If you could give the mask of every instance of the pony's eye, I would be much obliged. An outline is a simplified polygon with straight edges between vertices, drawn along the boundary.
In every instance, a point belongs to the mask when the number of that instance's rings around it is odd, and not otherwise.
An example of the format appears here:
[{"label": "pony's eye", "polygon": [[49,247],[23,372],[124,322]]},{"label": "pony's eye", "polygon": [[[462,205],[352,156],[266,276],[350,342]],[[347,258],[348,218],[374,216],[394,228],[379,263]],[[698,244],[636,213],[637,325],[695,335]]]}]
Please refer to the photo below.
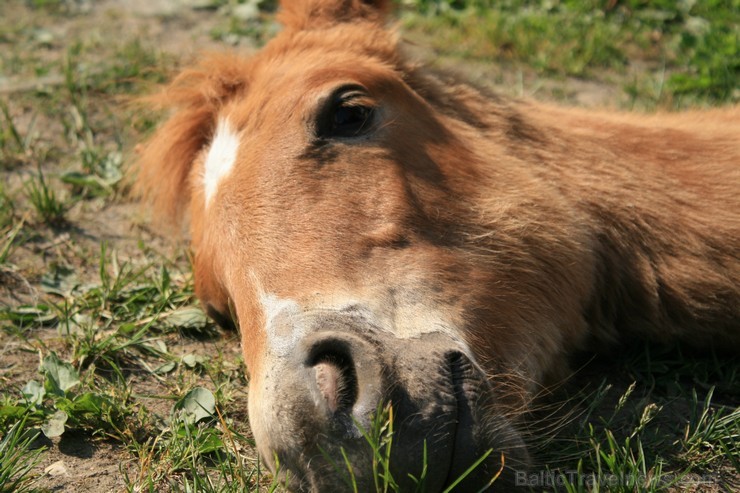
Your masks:
[{"label": "pony's eye", "polygon": [[366,95],[362,92],[355,89],[339,91],[329,102],[322,114],[317,125],[317,134],[320,139],[345,138],[357,137],[365,134],[371,129],[374,117],[375,109],[368,103]]},{"label": "pony's eye", "polygon": [[372,108],[364,106],[352,106],[345,104],[341,104],[334,111],[331,133],[336,136],[352,136],[361,134],[368,125],[372,114]]}]

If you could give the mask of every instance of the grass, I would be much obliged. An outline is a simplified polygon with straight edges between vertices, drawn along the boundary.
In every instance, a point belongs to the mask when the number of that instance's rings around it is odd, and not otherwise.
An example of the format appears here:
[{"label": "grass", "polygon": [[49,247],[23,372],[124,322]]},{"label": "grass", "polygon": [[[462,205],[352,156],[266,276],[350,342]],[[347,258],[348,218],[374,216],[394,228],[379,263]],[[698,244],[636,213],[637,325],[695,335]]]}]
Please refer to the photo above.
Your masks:
[{"label": "grass", "polygon": [[648,2],[633,0],[614,2],[561,0],[551,1],[511,0],[501,2],[488,0],[458,1],[409,0],[403,4],[415,7],[413,12],[405,17],[405,26],[428,33],[428,41],[440,50],[461,58],[505,62],[519,69],[523,68],[543,77],[573,77],[602,80],[621,80],[622,90],[630,97],[623,103],[631,106],[680,108],[692,105],[737,102],[740,97],[740,4],[735,0],[715,0],[699,2],[678,2],[671,0]]},{"label": "grass", "polygon": [[22,163],[30,148],[30,131],[24,137],[14,122],[7,104],[4,100],[0,100],[0,113],[2,113],[0,123],[0,164],[2,164],[2,168],[11,168],[18,163]]},{"label": "grass", "polygon": [[22,419],[15,423],[5,432],[4,437],[0,442],[0,479],[0,492],[6,493],[25,493],[33,491],[29,486],[29,478],[34,467],[40,462],[43,449],[39,448],[33,448],[33,443],[39,432],[28,432],[26,428],[26,421]]},{"label": "grass", "polygon": [[[147,91],[181,63],[176,49],[211,41],[260,45],[273,29],[272,2],[245,22],[244,2],[213,1],[214,11],[192,11],[202,28],[196,40],[185,12],[135,19],[143,31],[122,32],[118,14],[81,10],[77,2],[11,0],[0,5],[0,320],[0,491],[52,491],[61,487],[43,468],[62,459],[73,469],[81,464],[59,450],[62,443],[93,443],[95,464],[116,470],[109,490],[234,492],[283,490],[259,463],[246,419],[246,379],[234,334],[224,333],[208,322],[194,300],[189,256],[178,247],[163,244],[143,226],[124,198],[124,173],[134,145],[157,123],[153,115],[131,112],[124,99]],[[408,34],[433,44],[461,68],[496,59],[503,91],[511,91],[509,72],[537,87],[551,87],[548,98],[566,94],[574,78],[601,85],[612,97],[610,103],[649,108],[733,103],[738,100],[738,2],[617,2],[608,10],[599,2],[437,2],[406,0],[401,20]],[[560,397],[541,405],[547,419],[533,421],[531,435],[541,472],[521,479],[541,490],[551,480],[563,491],[664,491],[671,484],[682,492],[699,479],[710,479],[717,491],[732,490],[740,477],[740,409],[740,365],[732,359],[637,347],[603,367],[586,370],[586,388],[564,388]],[[385,409],[365,436],[375,456],[377,491],[398,491],[387,461],[392,445],[392,416]],[[158,44],[180,33],[183,41],[167,51]],[[353,485],[350,463],[335,465],[347,473],[350,492]],[[168,26],[168,36],[156,36],[160,22]],[[73,476],[66,491],[82,488]]]},{"label": "grass", "polygon": [[[355,422],[365,441],[372,458],[372,475],[374,482],[374,492],[379,493],[422,493],[427,491],[426,476],[428,472],[427,451],[427,445],[425,441],[422,453],[422,470],[418,478],[407,472],[414,485],[414,490],[401,489],[392,471],[391,456],[394,434],[394,414],[392,404],[380,403],[371,421],[369,429],[364,429],[359,423]],[[359,492],[353,465],[349,459],[344,449],[341,450],[343,461],[339,464],[327,453],[322,449],[321,451],[324,457],[338,475],[344,480],[347,490],[355,493]],[[450,484],[440,493],[449,493],[456,490],[457,486],[475,470],[494,450],[488,450],[458,477],[453,479]],[[503,471],[503,462],[502,467],[482,490],[486,489],[495,483]]]},{"label": "grass", "polygon": [[[558,483],[568,492],[605,491],[664,491],[669,487],[690,491],[691,484],[702,480],[722,491],[735,489],[738,481],[738,439],[740,380],[737,375],[740,364],[712,356],[685,355],[679,348],[669,349],[638,345],[614,360],[587,365],[585,372],[600,376],[587,378],[592,384],[576,389],[576,393],[562,392],[567,412],[562,427],[548,433],[549,439],[539,445],[543,469],[530,478],[533,485],[542,486],[542,482]],[[622,378],[601,378],[609,370],[622,374]]]},{"label": "grass", "polygon": [[53,188],[52,189],[40,168],[37,175],[24,183],[24,190],[30,203],[33,207],[39,219],[43,222],[50,226],[62,226],[65,222],[64,218],[67,207],[64,200],[59,198]]}]

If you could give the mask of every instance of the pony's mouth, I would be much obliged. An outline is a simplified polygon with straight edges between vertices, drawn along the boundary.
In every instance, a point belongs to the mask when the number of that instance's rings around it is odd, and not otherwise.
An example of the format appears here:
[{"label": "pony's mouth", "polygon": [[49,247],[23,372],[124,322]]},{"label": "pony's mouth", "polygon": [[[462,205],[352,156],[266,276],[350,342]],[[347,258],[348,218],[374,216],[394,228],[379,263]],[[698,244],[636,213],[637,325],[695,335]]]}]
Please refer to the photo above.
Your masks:
[{"label": "pony's mouth", "polygon": [[472,408],[476,392],[470,386],[472,364],[469,359],[459,352],[454,352],[446,355],[452,390],[454,394],[456,403],[456,424],[454,428],[454,436],[452,441],[453,451],[446,479],[444,485],[444,489],[451,487],[465,477],[469,477],[473,471],[469,471],[473,464],[482,457],[476,457],[475,448],[470,445],[476,443],[474,413]]},{"label": "pony's mouth", "polygon": [[511,478],[507,477],[507,456],[511,458],[512,465],[528,463],[526,449],[518,434],[503,414],[496,414],[492,420],[489,412],[494,408],[493,397],[494,392],[483,372],[470,359],[460,352],[452,352],[445,355],[450,373],[451,385],[456,399],[456,426],[454,427],[453,450],[443,491],[453,486],[463,491],[479,491],[486,490],[495,484],[503,484],[504,490],[511,482]]}]

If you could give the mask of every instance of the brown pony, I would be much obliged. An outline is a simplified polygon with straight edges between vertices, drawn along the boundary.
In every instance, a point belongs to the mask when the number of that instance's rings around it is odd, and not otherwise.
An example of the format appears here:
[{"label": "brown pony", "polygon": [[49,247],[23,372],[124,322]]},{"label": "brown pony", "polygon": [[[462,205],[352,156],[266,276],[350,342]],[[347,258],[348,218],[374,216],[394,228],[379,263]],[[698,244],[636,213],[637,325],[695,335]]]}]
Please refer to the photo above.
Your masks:
[{"label": "brown pony", "polygon": [[138,187],[168,219],[189,217],[198,296],[210,315],[222,325],[238,327],[250,376],[249,418],[261,457],[298,491],[337,491],[344,487],[344,453],[351,462],[360,492],[372,487],[372,455],[362,435],[381,403],[392,404],[395,432],[390,465],[403,490],[411,488],[427,453],[426,491],[441,491],[491,448],[494,452],[468,477],[461,491],[478,491],[504,467],[495,485],[506,485],[530,460],[512,410],[525,406],[532,395],[567,371],[567,356],[574,351],[636,337],[740,348],[740,114],[737,109],[648,116],[592,112],[505,99],[438,75],[405,59],[395,33],[385,28],[386,0],[285,0],[279,17],[285,29],[254,57],[213,56],[181,74],[155,101],[175,111],[141,151]]}]

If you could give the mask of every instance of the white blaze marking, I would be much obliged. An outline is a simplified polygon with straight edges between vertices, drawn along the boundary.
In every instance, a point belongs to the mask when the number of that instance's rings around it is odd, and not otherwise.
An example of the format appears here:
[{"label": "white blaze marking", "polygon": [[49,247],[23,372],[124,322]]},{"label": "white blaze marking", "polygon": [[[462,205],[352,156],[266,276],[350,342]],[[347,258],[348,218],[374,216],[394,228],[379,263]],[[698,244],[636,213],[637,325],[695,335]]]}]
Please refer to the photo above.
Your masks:
[{"label": "white blaze marking", "polygon": [[225,119],[221,119],[218,123],[214,137],[205,160],[204,180],[206,206],[208,205],[215,194],[219,183],[222,178],[228,175],[234,164],[237,156],[239,141],[239,135],[233,131],[229,122]]},{"label": "white blaze marking", "polygon": [[265,327],[268,343],[272,352],[279,357],[284,357],[291,353],[300,340],[305,336],[307,331],[304,322],[300,305],[294,300],[277,298],[274,294],[262,293],[260,299],[264,311],[265,321]]},{"label": "white blaze marking", "polygon": [[[274,294],[261,292],[260,299],[265,319],[265,328],[272,351],[281,356],[287,355],[300,340],[309,333],[310,319],[324,313],[344,314],[351,316],[356,320],[364,320],[368,325],[391,334],[401,340],[408,340],[432,333],[444,334],[467,348],[461,336],[440,312],[421,305],[400,306],[389,303],[362,303],[349,298],[343,299],[334,295],[327,299],[313,299],[310,307],[304,307],[295,300],[280,298]],[[311,312],[307,320],[305,312]],[[370,307],[376,305],[375,309]]]}]

